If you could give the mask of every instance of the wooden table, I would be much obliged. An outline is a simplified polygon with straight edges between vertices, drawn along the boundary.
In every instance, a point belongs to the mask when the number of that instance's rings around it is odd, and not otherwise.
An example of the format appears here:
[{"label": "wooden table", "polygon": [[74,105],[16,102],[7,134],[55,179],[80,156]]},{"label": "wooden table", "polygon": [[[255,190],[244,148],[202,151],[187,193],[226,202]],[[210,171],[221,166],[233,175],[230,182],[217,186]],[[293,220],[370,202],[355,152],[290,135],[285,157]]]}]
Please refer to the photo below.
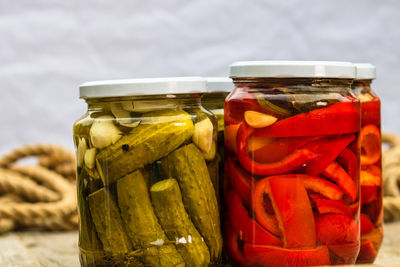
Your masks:
[{"label": "wooden table", "polygon": [[[6,234],[0,237],[0,266],[4,267],[9,266],[34,267],[45,266],[52,267],[59,266],[72,267],[79,266],[78,250],[77,245],[77,239],[78,235],[76,231],[68,232],[38,232],[29,231],[25,232],[15,232]],[[385,238],[381,249],[375,264],[380,265],[400,266],[400,222],[386,224],[384,228],[385,232]]]}]

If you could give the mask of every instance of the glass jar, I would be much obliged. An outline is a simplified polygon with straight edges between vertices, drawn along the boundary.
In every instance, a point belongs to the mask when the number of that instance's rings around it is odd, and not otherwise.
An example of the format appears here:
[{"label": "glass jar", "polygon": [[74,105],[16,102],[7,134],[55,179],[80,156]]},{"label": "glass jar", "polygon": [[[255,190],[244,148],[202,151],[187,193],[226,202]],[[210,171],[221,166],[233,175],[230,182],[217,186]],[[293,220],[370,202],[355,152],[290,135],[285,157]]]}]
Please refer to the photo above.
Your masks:
[{"label": "glass jar", "polygon": [[79,238],[80,258],[82,266],[206,266],[219,263],[222,249],[222,237],[220,227],[220,217],[216,194],[206,163],[215,157],[217,132],[217,121],[214,115],[202,108],[200,102],[201,94],[206,93],[206,83],[204,79],[193,77],[122,80],[85,83],[80,88],[80,96],[85,99],[88,105],[88,112],[74,124],[74,141],[76,146],[79,223]]},{"label": "glass jar", "polygon": [[[226,77],[210,77],[206,79],[207,81],[207,93],[203,95],[201,101],[204,108],[208,110],[216,116],[218,120],[218,127],[217,150],[217,156],[215,161],[208,163],[208,168],[216,169],[216,173],[218,173],[219,177],[223,177],[223,169],[224,147],[224,104],[226,96],[234,89],[234,85],[231,79]],[[218,188],[216,192],[219,192],[220,184],[214,184],[215,188]],[[218,178],[212,180],[217,181],[223,182]]]},{"label": "glass jar", "polygon": [[360,164],[361,164],[360,182],[361,188],[361,212],[360,216],[361,236],[361,243],[360,252],[357,261],[359,263],[371,263],[375,260],[383,239],[383,208],[382,199],[383,195],[382,184],[381,145],[381,130],[380,101],[379,97],[372,91],[371,86],[372,80],[374,80],[376,75],[374,66],[370,64],[356,64],[357,70],[357,77],[352,86],[353,91],[360,100],[361,104],[361,128],[359,140],[359,144],[361,148]]},{"label": "glass jar", "polygon": [[225,248],[231,263],[241,266],[297,266],[343,264],[354,264],[359,250],[359,150],[357,144],[360,127],[360,101],[351,93],[351,83],[355,76],[355,66],[345,62],[258,61],[234,63],[231,67],[231,75],[236,87],[225,100],[225,160],[226,164],[224,198],[224,232]]}]

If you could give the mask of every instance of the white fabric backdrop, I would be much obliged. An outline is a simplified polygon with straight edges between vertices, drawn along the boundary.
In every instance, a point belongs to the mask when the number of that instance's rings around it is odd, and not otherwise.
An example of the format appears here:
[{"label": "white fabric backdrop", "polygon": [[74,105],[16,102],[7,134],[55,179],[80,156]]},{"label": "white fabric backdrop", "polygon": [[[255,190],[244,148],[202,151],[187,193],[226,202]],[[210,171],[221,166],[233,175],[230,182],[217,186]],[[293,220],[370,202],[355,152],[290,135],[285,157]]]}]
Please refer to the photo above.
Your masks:
[{"label": "white fabric backdrop", "polygon": [[0,130],[0,154],[26,143],[53,142],[72,148],[72,124],[85,110],[86,106],[83,100],[78,100],[78,85],[84,81],[106,79],[141,77],[198,75],[212,76],[227,75],[229,63],[239,60],[272,59],[313,60],[338,60],[370,62],[377,66],[378,78],[374,85],[383,102],[383,130],[400,133],[400,90],[399,86],[400,56],[400,1],[348,0],[325,1],[317,0],[262,0],[217,0],[213,1],[195,0],[139,1],[83,0],[0,0]]}]

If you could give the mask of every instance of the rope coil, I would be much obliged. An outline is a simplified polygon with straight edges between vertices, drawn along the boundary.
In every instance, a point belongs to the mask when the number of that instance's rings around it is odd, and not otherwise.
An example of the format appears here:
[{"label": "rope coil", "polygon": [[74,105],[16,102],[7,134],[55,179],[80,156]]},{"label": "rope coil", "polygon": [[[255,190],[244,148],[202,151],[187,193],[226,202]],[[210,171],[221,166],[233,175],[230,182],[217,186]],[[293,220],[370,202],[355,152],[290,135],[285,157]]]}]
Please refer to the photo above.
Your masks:
[{"label": "rope coil", "polygon": [[392,221],[400,219],[400,138],[394,134],[382,133],[382,142],[390,147],[383,151],[382,163],[383,177],[383,189],[384,197],[383,201],[384,207],[384,221]]},{"label": "rope coil", "polygon": [[[34,228],[49,230],[69,230],[76,229],[78,223],[76,207],[76,190],[75,186],[72,182],[75,178],[75,161],[73,153],[59,146],[39,144],[19,148],[0,158],[0,233],[10,231],[14,229],[36,227]],[[38,165],[17,165],[17,161],[27,157],[38,157]]]}]

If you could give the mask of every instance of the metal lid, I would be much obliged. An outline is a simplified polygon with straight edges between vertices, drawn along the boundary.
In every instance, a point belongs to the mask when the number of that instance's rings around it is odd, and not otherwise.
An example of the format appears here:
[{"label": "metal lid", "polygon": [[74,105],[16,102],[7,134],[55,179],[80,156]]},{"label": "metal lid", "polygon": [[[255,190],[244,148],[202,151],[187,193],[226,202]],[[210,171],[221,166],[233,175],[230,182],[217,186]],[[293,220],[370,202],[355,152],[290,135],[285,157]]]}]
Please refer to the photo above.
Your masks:
[{"label": "metal lid", "polygon": [[234,85],[233,80],[227,77],[208,77],[207,79],[206,77],[207,83],[207,87],[208,93],[216,93],[220,92],[225,93],[223,92],[229,93],[234,89]]},{"label": "metal lid", "polygon": [[80,86],[80,98],[91,98],[110,97],[131,96],[154,95],[180,94],[203,93],[207,93],[206,79],[199,77],[170,77],[166,78],[151,78],[135,79],[115,80],[111,80],[87,82],[81,85]]},{"label": "metal lid", "polygon": [[331,78],[354,79],[356,75],[356,69],[353,63],[347,62],[323,61],[243,61],[233,63],[230,67],[230,77],[233,78],[257,77],[274,78]]},{"label": "metal lid", "polygon": [[356,69],[356,79],[359,80],[372,80],[376,78],[376,67],[373,65],[369,63],[355,63]]}]

